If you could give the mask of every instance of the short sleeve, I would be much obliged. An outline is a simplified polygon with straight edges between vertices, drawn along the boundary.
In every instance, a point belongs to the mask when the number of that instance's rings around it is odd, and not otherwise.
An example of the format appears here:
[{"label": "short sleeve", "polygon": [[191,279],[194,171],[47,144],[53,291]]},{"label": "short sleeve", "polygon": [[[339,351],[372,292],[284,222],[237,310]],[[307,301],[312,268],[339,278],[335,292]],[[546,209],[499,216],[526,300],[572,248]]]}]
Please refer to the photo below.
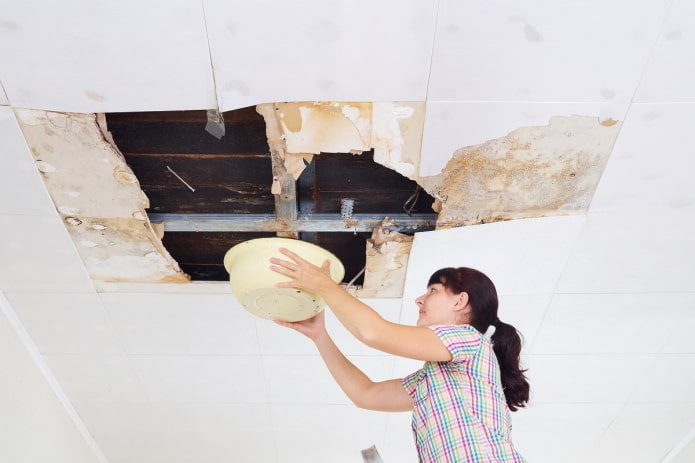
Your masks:
[{"label": "short sleeve", "polygon": [[416,396],[415,395],[417,386],[419,382],[424,374],[424,368],[423,368],[401,379],[401,383],[406,392],[412,397]]},{"label": "short sleeve", "polygon": [[478,353],[484,340],[484,336],[477,331],[476,329],[469,325],[441,325],[429,327],[432,329],[452,355],[452,361],[457,362],[462,362]]}]

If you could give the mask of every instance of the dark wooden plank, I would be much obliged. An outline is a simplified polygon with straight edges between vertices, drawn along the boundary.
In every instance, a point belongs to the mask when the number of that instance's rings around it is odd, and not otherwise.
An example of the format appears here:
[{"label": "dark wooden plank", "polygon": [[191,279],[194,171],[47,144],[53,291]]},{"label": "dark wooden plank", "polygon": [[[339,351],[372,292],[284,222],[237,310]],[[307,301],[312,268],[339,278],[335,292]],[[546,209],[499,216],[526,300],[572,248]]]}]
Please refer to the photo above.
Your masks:
[{"label": "dark wooden plank", "polygon": [[416,183],[393,170],[373,162],[373,155],[371,151],[358,155],[332,154],[323,154],[314,157],[315,167],[315,177],[316,187],[319,192],[328,191],[352,191],[356,189],[371,189],[378,190],[382,189],[391,190],[395,189],[414,190]]},{"label": "dark wooden plank", "polygon": [[[357,275],[365,265],[366,259],[366,240],[371,237],[371,233],[328,233],[322,232],[313,234],[313,242],[318,245],[331,252],[339,258],[345,267],[345,273],[344,282],[347,283]],[[360,276],[354,284],[362,284],[364,276]]]},{"label": "dark wooden plank", "polygon": [[190,276],[193,281],[228,281],[229,276],[223,265],[186,264],[180,264],[182,271]]},{"label": "dark wooden plank", "polygon": [[265,131],[265,123],[262,117],[253,110],[245,109],[238,117],[234,111],[224,113],[225,127],[226,134],[219,140],[204,130],[207,120],[205,111],[194,111],[189,116],[188,111],[180,112],[128,113],[110,113],[106,115],[107,126],[113,137],[116,144],[123,153],[203,153],[218,154],[243,152],[248,153],[265,153],[269,152]]},{"label": "dark wooden plank", "polygon": [[155,186],[179,186],[181,182],[167,167],[167,166],[194,188],[208,186],[223,186],[241,189],[256,189],[265,188],[269,191],[272,184],[272,166],[269,154],[259,155],[238,155],[226,157],[191,154],[164,154],[160,155],[144,154],[126,154],[125,159],[142,185]]},{"label": "dark wooden plank", "polygon": [[274,233],[267,232],[255,233],[205,232],[169,232],[164,234],[163,243],[169,252],[176,255],[176,259],[179,264],[189,264],[221,265],[226,252],[235,245],[251,239],[269,237],[275,237]]},{"label": "dark wooden plank", "polygon": [[172,187],[161,187],[144,185],[140,185],[150,202],[150,211],[164,213],[224,213],[247,214],[273,214],[275,206],[273,197],[268,188],[258,189],[238,189],[234,187],[208,187],[196,188],[194,193],[184,185]]}]

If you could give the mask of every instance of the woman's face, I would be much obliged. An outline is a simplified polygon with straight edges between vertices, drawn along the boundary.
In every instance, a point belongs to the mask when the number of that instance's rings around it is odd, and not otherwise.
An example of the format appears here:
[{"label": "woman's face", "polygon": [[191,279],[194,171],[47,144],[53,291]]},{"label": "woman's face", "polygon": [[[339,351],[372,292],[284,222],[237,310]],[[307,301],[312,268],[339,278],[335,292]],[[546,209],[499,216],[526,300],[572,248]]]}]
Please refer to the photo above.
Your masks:
[{"label": "woman's face", "polygon": [[443,284],[436,283],[429,286],[426,293],[415,299],[415,302],[419,309],[419,317],[417,322],[417,326],[426,326],[450,324],[456,324],[456,314],[455,309],[460,300],[460,295],[452,294]]}]

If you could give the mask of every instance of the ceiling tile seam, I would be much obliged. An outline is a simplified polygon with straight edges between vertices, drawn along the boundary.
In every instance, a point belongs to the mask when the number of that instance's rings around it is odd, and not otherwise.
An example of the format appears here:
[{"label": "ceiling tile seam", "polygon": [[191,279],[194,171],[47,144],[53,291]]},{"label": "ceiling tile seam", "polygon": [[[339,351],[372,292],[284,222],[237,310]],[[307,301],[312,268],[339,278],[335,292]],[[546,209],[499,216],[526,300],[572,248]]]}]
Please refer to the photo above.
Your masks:
[{"label": "ceiling tile seam", "polygon": [[106,317],[114,337],[116,340],[121,350],[123,356],[125,356],[128,363],[129,368],[135,379],[139,390],[143,397],[145,397],[149,406],[153,407],[153,403],[147,392],[142,379],[134,366],[130,355],[127,351],[124,344],[121,339],[113,321],[110,312],[107,308],[100,294],[98,292],[96,295],[99,301],[99,304]]},{"label": "ceiling tile seam", "polygon": [[539,324],[533,340],[529,346],[529,352],[533,352],[539,334],[545,322],[556,294],[558,293],[557,289],[566,271],[568,263],[572,255],[583,232],[587,226],[586,216],[582,215],[581,224],[574,234],[571,245],[569,246],[564,258],[561,271],[559,273],[553,285],[552,291],[550,292],[551,296],[545,308],[545,310]]},{"label": "ceiling tile seam", "polygon": [[670,451],[666,454],[661,463],[670,463],[675,460],[682,450],[686,448],[691,441],[695,440],[695,426],[688,431]]},{"label": "ceiling tile seam", "polygon": [[7,106],[13,107],[12,106],[6,91],[5,90],[1,80],[0,81],[0,97],[4,96],[4,100],[7,102]]},{"label": "ceiling tile seam", "polygon": [[218,113],[223,106],[217,90],[217,83],[215,74],[215,70],[210,41],[210,37],[207,19],[207,15],[205,7],[205,0],[200,0],[203,16],[208,53],[208,58],[209,58],[213,89],[215,100],[217,108]]},{"label": "ceiling tile seam", "polygon": [[273,442],[274,454],[277,460],[279,448],[278,435],[279,437],[279,428],[273,413],[270,392],[268,386],[268,379],[266,374],[264,356],[261,347],[261,342],[259,336],[258,324],[261,320],[257,317],[253,317],[254,338],[256,342],[256,347],[258,354],[258,358],[260,365],[260,370],[263,387],[263,393],[265,400],[265,406],[267,409],[271,428],[273,431]]},{"label": "ceiling tile seam", "polygon": [[665,25],[670,15],[675,0],[670,0],[669,4],[663,17],[654,40],[643,66],[642,71],[633,92],[630,102],[630,106],[635,103],[635,99],[643,81],[645,75],[654,55],[657,45],[662,37]]},{"label": "ceiling tile seam", "polygon": [[23,345],[34,363],[39,370],[41,375],[46,381],[70,419],[74,424],[78,432],[83,438],[98,460],[104,463],[109,463],[100,447],[93,437],[68,398],[64,391],[40,352],[2,292],[0,290],[0,310],[8,320]]},{"label": "ceiling tile seam", "polygon": [[549,294],[549,297],[542,317],[534,334],[532,339],[528,343],[526,340],[523,333],[521,333],[525,344],[527,344],[528,354],[534,354],[537,340],[547,318],[555,296],[555,292]]},{"label": "ceiling tile seam", "polygon": [[425,96],[424,100],[425,102],[429,101],[429,96],[431,81],[433,65],[434,58],[437,40],[440,8],[441,4],[441,0],[438,0],[437,3],[434,21],[434,26],[432,36],[432,44],[430,53],[427,78],[427,82],[425,90]]}]

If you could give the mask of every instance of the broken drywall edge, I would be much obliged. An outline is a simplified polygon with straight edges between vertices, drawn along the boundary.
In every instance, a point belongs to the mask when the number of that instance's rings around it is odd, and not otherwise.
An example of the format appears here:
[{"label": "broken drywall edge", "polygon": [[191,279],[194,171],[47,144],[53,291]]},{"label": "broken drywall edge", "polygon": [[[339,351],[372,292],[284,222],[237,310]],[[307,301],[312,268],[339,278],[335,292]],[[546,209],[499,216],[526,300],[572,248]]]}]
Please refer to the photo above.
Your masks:
[{"label": "broken drywall edge", "polygon": [[385,217],[380,227],[373,230],[372,235],[366,242],[366,261],[363,287],[356,291],[357,297],[402,298],[408,260],[414,237],[390,230],[386,227],[395,224],[393,220]]},{"label": "broken drywall edge", "polygon": [[134,174],[115,145],[109,142],[103,116],[22,109],[17,111],[17,118],[51,197],[71,236],[92,280],[120,281],[189,282],[188,278],[165,249],[147,217],[145,210],[149,204]]},{"label": "broken drywall edge", "polygon": [[581,214],[586,212],[622,124],[614,120],[607,124],[592,116],[551,117],[548,126],[521,127],[504,137],[457,150],[439,175],[420,178],[420,183],[437,201],[436,207],[440,209],[436,228],[446,228],[514,219]]},{"label": "broken drywall edge", "polygon": [[424,124],[425,102],[294,102],[257,105],[257,110],[264,118],[267,125],[277,126],[269,140],[270,148],[282,151],[286,169],[297,179],[305,167],[305,162],[311,162],[311,156],[323,153],[347,153],[360,154],[373,149],[375,161],[417,182],[421,141]]}]

